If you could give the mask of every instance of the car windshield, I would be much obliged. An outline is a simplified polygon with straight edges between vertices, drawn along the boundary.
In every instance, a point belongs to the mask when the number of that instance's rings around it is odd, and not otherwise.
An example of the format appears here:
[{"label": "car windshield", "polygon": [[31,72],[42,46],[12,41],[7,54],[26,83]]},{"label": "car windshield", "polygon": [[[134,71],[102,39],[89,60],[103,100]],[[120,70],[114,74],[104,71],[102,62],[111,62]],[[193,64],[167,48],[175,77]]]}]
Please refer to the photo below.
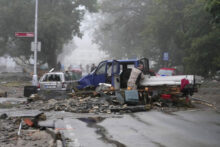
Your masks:
[{"label": "car windshield", "polygon": [[172,76],[173,70],[168,70],[160,69],[158,73],[160,75]]}]

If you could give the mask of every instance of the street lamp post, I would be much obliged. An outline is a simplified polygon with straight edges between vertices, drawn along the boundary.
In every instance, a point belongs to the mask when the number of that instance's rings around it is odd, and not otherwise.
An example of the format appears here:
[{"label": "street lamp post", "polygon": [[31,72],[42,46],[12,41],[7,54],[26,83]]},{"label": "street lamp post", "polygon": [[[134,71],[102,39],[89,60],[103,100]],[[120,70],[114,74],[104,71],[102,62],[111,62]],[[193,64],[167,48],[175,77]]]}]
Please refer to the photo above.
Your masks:
[{"label": "street lamp post", "polygon": [[37,69],[37,56],[38,40],[38,33],[37,35],[38,31],[38,0],[35,0],[35,25],[34,38],[34,42],[35,46],[34,51],[34,72],[33,76],[32,83],[33,86],[37,86],[38,84]]}]

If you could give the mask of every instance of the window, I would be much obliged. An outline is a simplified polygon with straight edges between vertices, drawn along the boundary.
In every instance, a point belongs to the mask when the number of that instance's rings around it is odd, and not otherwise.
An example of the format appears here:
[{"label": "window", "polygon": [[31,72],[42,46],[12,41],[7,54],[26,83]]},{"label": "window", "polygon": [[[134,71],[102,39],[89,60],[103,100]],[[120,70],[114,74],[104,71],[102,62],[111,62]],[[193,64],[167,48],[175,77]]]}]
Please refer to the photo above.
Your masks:
[{"label": "window", "polygon": [[166,70],[160,69],[158,73],[160,75],[168,76],[172,76],[173,72],[173,70]]},{"label": "window", "polygon": [[111,64],[107,64],[107,75],[110,76],[111,76],[112,70],[112,65]]},{"label": "window", "polygon": [[99,74],[97,75],[101,74],[105,74],[106,64],[108,63],[104,62],[100,64],[96,72],[96,74]]},{"label": "window", "polygon": [[48,75],[45,75],[42,81],[48,81]]},{"label": "window", "polygon": [[44,81],[61,81],[61,79],[60,75],[54,74],[49,74],[45,76],[43,80]]}]

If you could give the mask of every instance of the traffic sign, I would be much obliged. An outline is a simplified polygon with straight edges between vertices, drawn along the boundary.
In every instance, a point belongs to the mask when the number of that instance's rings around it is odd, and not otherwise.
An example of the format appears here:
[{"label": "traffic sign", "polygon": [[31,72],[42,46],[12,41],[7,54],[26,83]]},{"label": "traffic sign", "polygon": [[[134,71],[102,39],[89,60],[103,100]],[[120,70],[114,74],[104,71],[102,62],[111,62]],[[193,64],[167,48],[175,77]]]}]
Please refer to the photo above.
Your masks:
[{"label": "traffic sign", "polygon": [[[41,42],[38,42],[37,45],[37,51],[40,52],[41,50]],[[35,49],[35,42],[31,42],[31,51],[34,51]]]},{"label": "traffic sign", "polygon": [[166,61],[170,60],[169,59],[169,55],[168,52],[164,52],[163,56],[163,60]]},{"label": "traffic sign", "polygon": [[15,36],[18,37],[34,37],[34,33],[32,32],[15,32]]}]

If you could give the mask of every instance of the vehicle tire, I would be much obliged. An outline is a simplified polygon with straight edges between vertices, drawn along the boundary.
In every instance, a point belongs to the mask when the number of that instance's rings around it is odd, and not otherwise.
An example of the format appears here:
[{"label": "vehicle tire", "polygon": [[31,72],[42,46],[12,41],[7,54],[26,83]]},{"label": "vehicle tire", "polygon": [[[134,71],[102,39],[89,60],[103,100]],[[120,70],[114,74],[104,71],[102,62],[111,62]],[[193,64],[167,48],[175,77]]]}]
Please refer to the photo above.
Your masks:
[{"label": "vehicle tire", "polygon": [[27,97],[28,97],[32,94],[36,94],[37,92],[37,86],[24,86],[24,96]]}]

